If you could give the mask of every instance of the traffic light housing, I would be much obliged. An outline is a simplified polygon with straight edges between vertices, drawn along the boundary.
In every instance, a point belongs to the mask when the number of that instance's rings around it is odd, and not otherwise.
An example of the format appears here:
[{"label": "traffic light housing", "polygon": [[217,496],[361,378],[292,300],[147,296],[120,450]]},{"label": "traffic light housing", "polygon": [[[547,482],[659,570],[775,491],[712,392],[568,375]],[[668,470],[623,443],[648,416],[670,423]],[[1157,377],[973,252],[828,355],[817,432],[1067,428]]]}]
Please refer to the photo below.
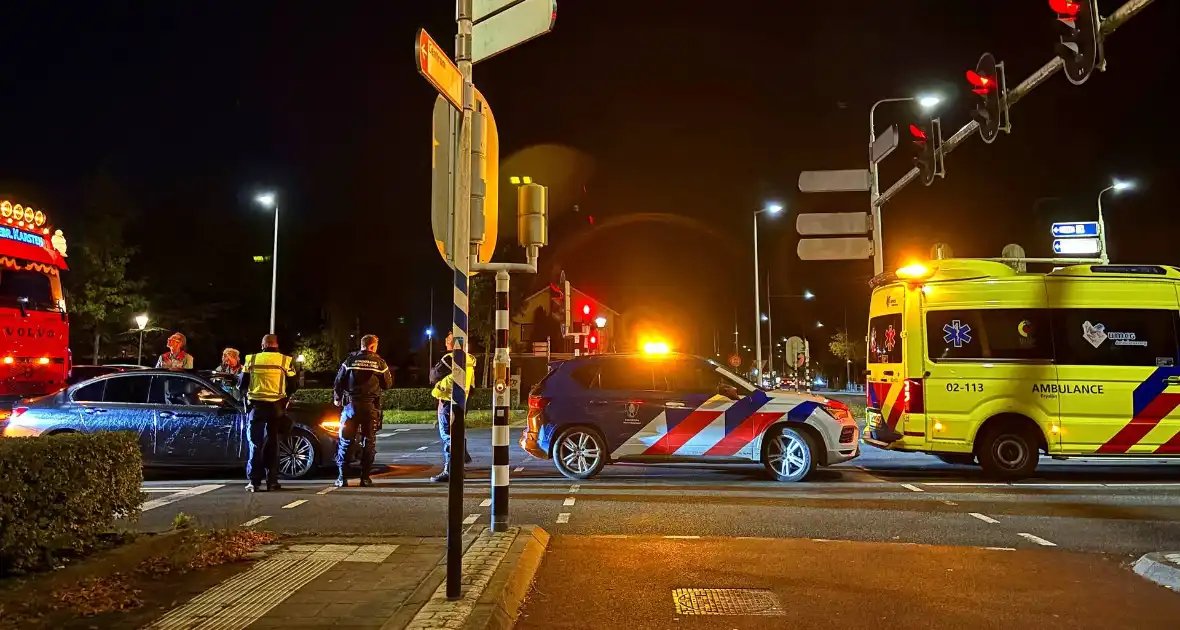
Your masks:
[{"label": "traffic light housing", "polygon": [[921,179],[924,185],[928,186],[933,183],[935,176],[944,177],[945,173],[943,158],[940,119],[934,118],[920,125],[911,124],[909,130],[913,137],[912,141],[917,151],[912,164],[919,169]]},{"label": "traffic light housing", "polygon": [[1002,129],[1006,133],[1010,132],[1008,116],[1006,78],[1003,63],[997,63],[992,53],[984,53],[979,60],[975,70],[968,70],[966,75],[974,93],[982,98],[982,102],[978,104],[972,113],[972,117],[978,124],[981,139],[986,143],[992,143]]},{"label": "traffic light housing", "polygon": [[1073,84],[1080,85],[1087,81],[1094,69],[1103,67],[1103,55],[1100,31],[1100,18],[1097,8],[1097,0],[1049,0],[1049,5],[1057,14],[1057,21],[1060,37],[1055,47],[1056,54],[1062,59],[1066,77]]}]

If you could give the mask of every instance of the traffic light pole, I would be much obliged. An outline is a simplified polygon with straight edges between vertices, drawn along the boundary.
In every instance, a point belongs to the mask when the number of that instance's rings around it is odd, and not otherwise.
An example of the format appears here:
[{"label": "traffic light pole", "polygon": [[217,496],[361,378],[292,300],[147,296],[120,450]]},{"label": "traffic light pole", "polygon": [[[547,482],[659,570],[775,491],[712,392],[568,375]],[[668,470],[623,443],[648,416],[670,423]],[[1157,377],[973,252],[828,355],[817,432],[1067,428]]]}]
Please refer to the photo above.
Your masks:
[{"label": "traffic light pole", "polygon": [[872,225],[874,276],[883,273],[883,248],[882,225],[880,206],[877,201],[880,195],[879,188],[879,170],[873,154],[873,148],[876,141],[875,125],[874,118],[876,109],[879,105],[887,103],[913,101],[913,97],[879,99],[870,107],[869,116],[869,127],[868,154],[870,181],[870,211],[872,219]]},{"label": "traffic light pole", "polygon": [[[1063,68],[1063,62],[1059,57],[1055,57],[1007,93],[1007,102],[1009,107],[1015,104],[1031,91],[1043,83]],[[1109,35],[1153,2],[1153,0],[1129,0],[1107,18],[1102,21],[1100,31],[1103,38]],[[889,201],[905,187],[920,175],[919,168],[912,168],[883,193],[873,195],[872,207],[875,229],[879,228],[879,208]],[[945,156],[978,131],[979,123],[972,120],[941,144],[942,151]],[[880,274],[883,269],[878,269],[875,264],[875,271]],[[875,234],[874,242],[875,246],[878,238]],[[876,175],[872,184],[876,186]],[[875,253],[875,263],[878,257]]]},{"label": "traffic light pole", "polygon": [[474,111],[474,88],[472,76],[472,0],[457,0],[457,28],[455,60],[462,77],[462,109],[459,131],[458,163],[455,173],[455,196],[452,241],[455,249],[454,264],[453,335],[455,344],[453,352],[450,433],[450,455],[448,462],[447,552],[446,597],[454,601],[461,596],[464,478],[466,448],[465,439],[465,417],[467,389],[467,343],[469,278],[470,260],[466,252],[470,237],[472,120]]}]

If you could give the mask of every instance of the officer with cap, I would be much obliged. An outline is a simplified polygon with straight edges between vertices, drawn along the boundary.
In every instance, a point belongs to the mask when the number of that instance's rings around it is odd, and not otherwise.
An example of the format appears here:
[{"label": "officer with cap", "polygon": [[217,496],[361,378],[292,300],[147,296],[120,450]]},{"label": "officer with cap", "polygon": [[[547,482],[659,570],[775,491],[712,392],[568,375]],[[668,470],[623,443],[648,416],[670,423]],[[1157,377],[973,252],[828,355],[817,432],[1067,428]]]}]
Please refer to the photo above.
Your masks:
[{"label": "officer with cap", "polygon": [[337,455],[338,477],[335,483],[336,487],[346,487],[348,483],[346,476],[347,453],[358,434],[363,438],[360,485],[365,488],[374,485],[370,475],[376,452],[376,432],[381,423],[381,391],[393,386],[392,374],[386,362],[376,353],[379,339],[376,335],[368,334],[361,337],[361,349],[348,355],[340,367],[334,383],[334,403],[344,407],[341,416],[342,423]]},{"label": "officer with cap", "polygon": [[[439,474],[432,477],[432,481],[441,483],[449,480],[449,463],[452,449],[450,434],[451,410],[451,399],[453,384],[453,351],[456,345],[462,348],[462,342],[456,342],[452,333],[448,333],[445,342],[447,352],[431,370],[430,379],[433,385],[432,394],[438,401],[438,427],[444,456],[443,469]],[[464,390],[470,392],[474,382],[475,356],[466,353],[466,376]],[[464,443],[464,462],[469,464],[472,460]]]}]

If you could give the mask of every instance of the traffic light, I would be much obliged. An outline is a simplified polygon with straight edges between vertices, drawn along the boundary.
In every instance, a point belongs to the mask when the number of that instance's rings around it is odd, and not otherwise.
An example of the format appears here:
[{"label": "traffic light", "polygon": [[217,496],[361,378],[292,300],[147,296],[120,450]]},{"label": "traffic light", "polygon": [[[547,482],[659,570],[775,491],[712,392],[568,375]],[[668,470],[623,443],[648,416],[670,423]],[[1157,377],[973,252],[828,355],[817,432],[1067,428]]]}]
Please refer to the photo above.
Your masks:
[{"label": "traffic light", "polygon": [[936,118],[930,120],[922,126],[911,124],[909,130],[913,137],[912,141],[917,150],[917,154],[913,160],[914,166],[919,169],[921,178],[924,185],[928,186],[933,183],[935,176],[945,176],[945,169],[943,163],[940,120]]},{"label": "traffic light", "polygon": [[590,332],[588,338],[588,347],[589,353],[594,354],[598,352],[599,332],[596,325],[592,325],[590,328]]},{"label": "traffic light", "polygon": [[1057,14],[1057,21],[1061,39],[1055,46],[1055,53],[1062,59],[1067,80],[1076,85],[1081,85],[1090,77],[1095,67],[1102,68],[1104,64],[1100,28],[1100,17],[1098,13],[1096,0],[1049,0],[1049,5]]},{"label": "traffic light", "polygon": [[979,60],[975,70],[968,70],[966,75],[974,93],[980,96],[982,100],[972,113],[972,118],[978,123],[981,139],[986,143],[992,143],[1001,131],[1009,132],[1006,81],[1003,62],[997,63],[991,53],[984,53]]},{"label": "traffic light", "polygon": [[581,321],[585,323],[589,321],[590,311],[591,313],[591,308],[589,304],[584,304],[581,309],[582,317]]}]

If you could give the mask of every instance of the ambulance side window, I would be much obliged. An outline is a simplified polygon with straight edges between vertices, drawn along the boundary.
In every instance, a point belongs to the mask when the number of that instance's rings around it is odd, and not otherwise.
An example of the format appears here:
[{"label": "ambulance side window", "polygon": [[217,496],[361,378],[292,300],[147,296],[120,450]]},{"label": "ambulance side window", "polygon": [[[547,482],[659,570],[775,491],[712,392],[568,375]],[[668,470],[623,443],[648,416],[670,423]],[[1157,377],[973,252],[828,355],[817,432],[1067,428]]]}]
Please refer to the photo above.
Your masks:
[{"label": "ambulance side window", "polygon": [[1048,361],[1053,359],[1053,341],[1047,309],[972,309],[960,310],[929,311],[926,316],[927,346],[931,360],[1009,360]]},{"label": "ambulance side window", "polygon": [[868,363],[897,364],[902,363],[902,346],[901,342],[902,322],[902,316],[899,312],[871,318],[870,322]]},{"label": "ambulance side window", "polygon": [[1176,312],[1162,309],[1126,309],[1076,308],[1072,309],[1055,309],[1053,315],[1054,337],[1058,363],[1064,365],[1172,367],[1177,365]]}]

